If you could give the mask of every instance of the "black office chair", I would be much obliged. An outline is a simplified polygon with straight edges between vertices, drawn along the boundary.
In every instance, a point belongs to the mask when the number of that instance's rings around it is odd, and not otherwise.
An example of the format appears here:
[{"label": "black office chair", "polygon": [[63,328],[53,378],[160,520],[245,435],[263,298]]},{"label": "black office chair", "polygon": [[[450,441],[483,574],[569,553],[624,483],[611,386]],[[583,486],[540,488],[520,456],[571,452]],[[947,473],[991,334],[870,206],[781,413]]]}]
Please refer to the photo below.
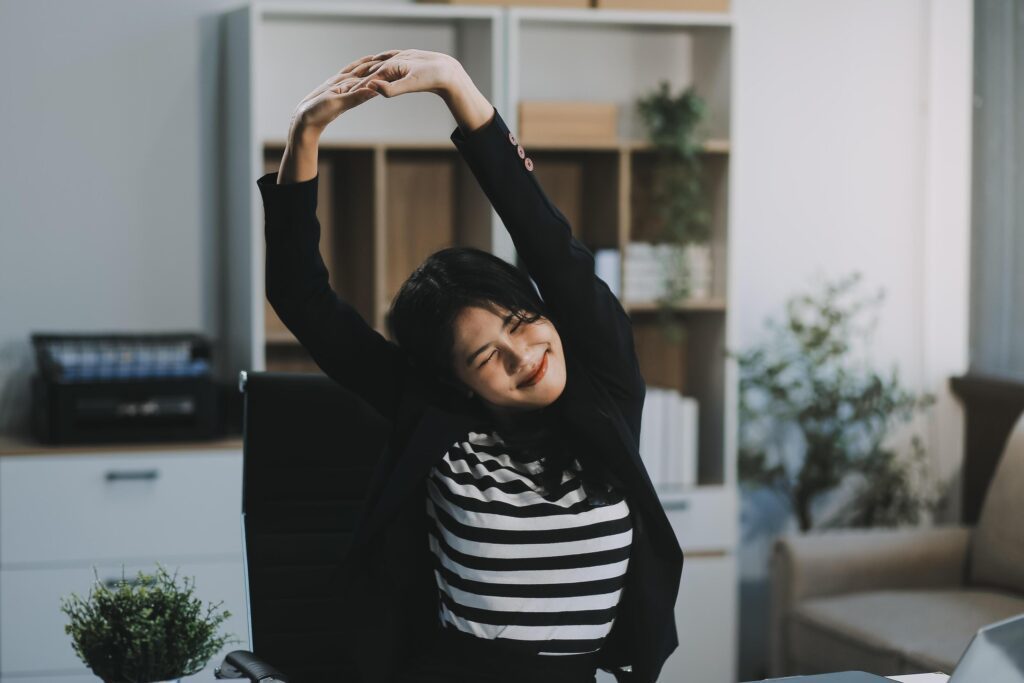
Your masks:
[{"label": "black office chair", "polygon": [[361,399],[322,374],[241,372],[238,386],[244,395],[242,513],[251,652],[238,650],[228,654],[216,671],[216,678],[247,678],[253,682],[358,681],[358,676],[346,650],[352,628],[345,603],[330,590],[331,580],[348,551],[373,468],[382,452],[391,425]]}]

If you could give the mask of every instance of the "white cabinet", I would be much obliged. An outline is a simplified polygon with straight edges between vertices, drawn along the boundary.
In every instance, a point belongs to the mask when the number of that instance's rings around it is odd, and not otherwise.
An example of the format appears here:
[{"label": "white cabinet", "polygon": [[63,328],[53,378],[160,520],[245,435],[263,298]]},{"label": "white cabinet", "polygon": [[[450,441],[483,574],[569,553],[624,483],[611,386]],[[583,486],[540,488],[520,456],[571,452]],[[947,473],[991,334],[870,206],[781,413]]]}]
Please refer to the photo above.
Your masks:
[{"label": "white cabinet", "polygon": [[668,683],[736,681],[737,568],[734,554],[687,554],[685,558],[681,583],[675,609],[679,646],[666,662],[659,679]]},{"label": "white cabinet", "polygon": [[679,646],[665,663],[660,680],[673,683],[678,681],[709,682],[736,681],[738,605],[737,601],[736,522],[738,515],[738,499],[734,487],[699,487],[688,494],[680,494],[664,500],[667,513],[684,553],[684,562],[680,586],[675,607],[675,615]]},{"label": "white cabinet", "polygon": [[[60,598],[76,592],[84,598],[97,577],[103,581],[154,571],[157,561],[180,576],[195,577],[195,595],[206,603],[224,602],[220,608],[233,614],[220,628],[240,641],[227,644],[223,652],[249,647],[240,517],[241,513],[242,461],[240,448],[174,449],[163,450],[124,449],[101,452],[73,452],[63,449],[0,456],[0,681],[7,683],[23,680],[71,682],[94,679],[73,651],[70,638],[63,630],[68,618],[60,609]],[[203,678],[209,680],[222,654],[211,659]]]},{"label": "white cabinet", "polygon": [[132,451],[100,455],[73,454],[46,456],[30,455],[5,457],[0,464],[0,561],[5,565],[176,556],[239,553],[241,548],[240,523],[241,459],[239,453],[219,451],[147,452]]}]

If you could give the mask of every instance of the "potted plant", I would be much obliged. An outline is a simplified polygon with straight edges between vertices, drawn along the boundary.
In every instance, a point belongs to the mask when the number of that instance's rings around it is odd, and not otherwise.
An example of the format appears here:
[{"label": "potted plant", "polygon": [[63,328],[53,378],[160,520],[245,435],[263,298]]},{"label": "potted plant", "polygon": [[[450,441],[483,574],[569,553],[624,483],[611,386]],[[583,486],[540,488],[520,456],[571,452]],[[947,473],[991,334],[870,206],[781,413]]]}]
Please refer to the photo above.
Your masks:
[{"label": "potted plant", "polygon": [[666,251],[667,257],[663,262],[666,274],[666,295],[658,299],[660,319],[669,335],[678,339],[683,332],[676,322],[673,312],[674,305],[691,294],[689,257],[694,246],[706,247],[710,237],[710,214],[704,189],[701,159],[703,143],[694,132],[705,117],[706,105],[691,86],[677,96],[671,95],[668,81],[661,81],[656,91],[638,100],[637,107],[653,148],[652,186],[651,190],[659,241],[676,247]]},{"label": "potted plant", "polygon": [[97,578],[86,599],[74,593],[61,599],[61,610],[71,619],[64,629],[71,637],[75,653],[95,674],[108,683],[149,683],[174,680],[202,671],[209,659],[229,642],[241,642],[224,635],[216,635],[217,628],[232,614],[228,611],[216,612],[223,602],[203,607],[202,602],[193,596],[195,581],[186,577],[182,585],[178,585],[177,572],[172,576],[158,563],[155,575],[139,572],[135,580],[122,578],[109,588]]},{"label": "potted plant", "polygon": [[[852,360],[853,341],[867,339],[877,320],[863,326],[856,325],[860,312],[883,301],[885,291],[848,303],[844,300],[863,277],[858,272],[826,284],[820,295],[798,294],[786,302],[787,318],[781,325],[770,319],[766,325],[775,330],[775,339],[736,355],[740,371],[740,445],[738,459],[740,480],[756,487],[767,487],[782,495],[796,515],[803,533],[814,527],[847,526],[891,526],[918,522],[922,512],[934,513],[939,501],[938,486],[924,485],[924,450],[917,434],[912,437],[910,454],[904,458],[882,443],[895,425],[905,422],[935,402],[933,394],[916,395],[901,386],[895,365],[888,377]],[[819,496],[837,487],[849,475],[861,483],[852,496],[827,520],[814,520],[811,506]]]}]

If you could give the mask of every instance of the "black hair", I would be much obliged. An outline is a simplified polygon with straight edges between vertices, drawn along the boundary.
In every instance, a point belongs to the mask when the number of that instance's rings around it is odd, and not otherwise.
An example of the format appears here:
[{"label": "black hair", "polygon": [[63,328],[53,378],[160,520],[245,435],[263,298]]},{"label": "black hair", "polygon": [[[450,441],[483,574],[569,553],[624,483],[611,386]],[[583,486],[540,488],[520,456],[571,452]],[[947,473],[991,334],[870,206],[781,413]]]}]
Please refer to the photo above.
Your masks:
[{"label": "black hair", "polygon": [[[542,315],[558,328],[526,272],[492,253],[472,247],[457,246],[437,250],[415,269],[396,294],[386,317],[389,335],[405,353],[412,366],[441,386],[463,394],[469,389],[455,374],[454,326],[457,316],[467,306],[482,307],[500,315],[502,309],[513,313],[524,324],[536,322]],[[534,478],[544,495],[559,497],[566,492],[562,480],[564,471],[575,472],[593,504],[605,504],[610,490],[607,483],[613,479],[604,467],[581,456],[578,445],[567,433],[552,404],[527,413],[496,430],[511,458],[521,463],[540,462],[543,468]],[[575,470],[573,463],[577,457],[582,471]]]}]

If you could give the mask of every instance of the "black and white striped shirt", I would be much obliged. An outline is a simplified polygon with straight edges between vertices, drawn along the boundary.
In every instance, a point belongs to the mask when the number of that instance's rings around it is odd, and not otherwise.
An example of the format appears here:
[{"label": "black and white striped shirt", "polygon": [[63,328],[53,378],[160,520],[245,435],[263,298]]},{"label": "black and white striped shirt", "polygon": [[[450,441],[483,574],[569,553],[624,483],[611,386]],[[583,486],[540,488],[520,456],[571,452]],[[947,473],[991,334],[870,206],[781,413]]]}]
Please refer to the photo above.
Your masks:
[{"label": "black and white striped shirt", "polygon": [[543,497],[536,475],[542,464],[517,462],[508,456],[498,433],[469,432],[463,440],[454,442],[427,478],[427,501],[430,549],[434,556],[434,573],[439,591],[441,624],[485,639],[518,641],[540,655],[564,655],[597,652],[613,625],[626,574],[633,531],[627,502],[620,492],[613,491],[608,504],[594,507],[577,477],[581,465],[574,459],[572,471],[563,472],[561,487]]}]

